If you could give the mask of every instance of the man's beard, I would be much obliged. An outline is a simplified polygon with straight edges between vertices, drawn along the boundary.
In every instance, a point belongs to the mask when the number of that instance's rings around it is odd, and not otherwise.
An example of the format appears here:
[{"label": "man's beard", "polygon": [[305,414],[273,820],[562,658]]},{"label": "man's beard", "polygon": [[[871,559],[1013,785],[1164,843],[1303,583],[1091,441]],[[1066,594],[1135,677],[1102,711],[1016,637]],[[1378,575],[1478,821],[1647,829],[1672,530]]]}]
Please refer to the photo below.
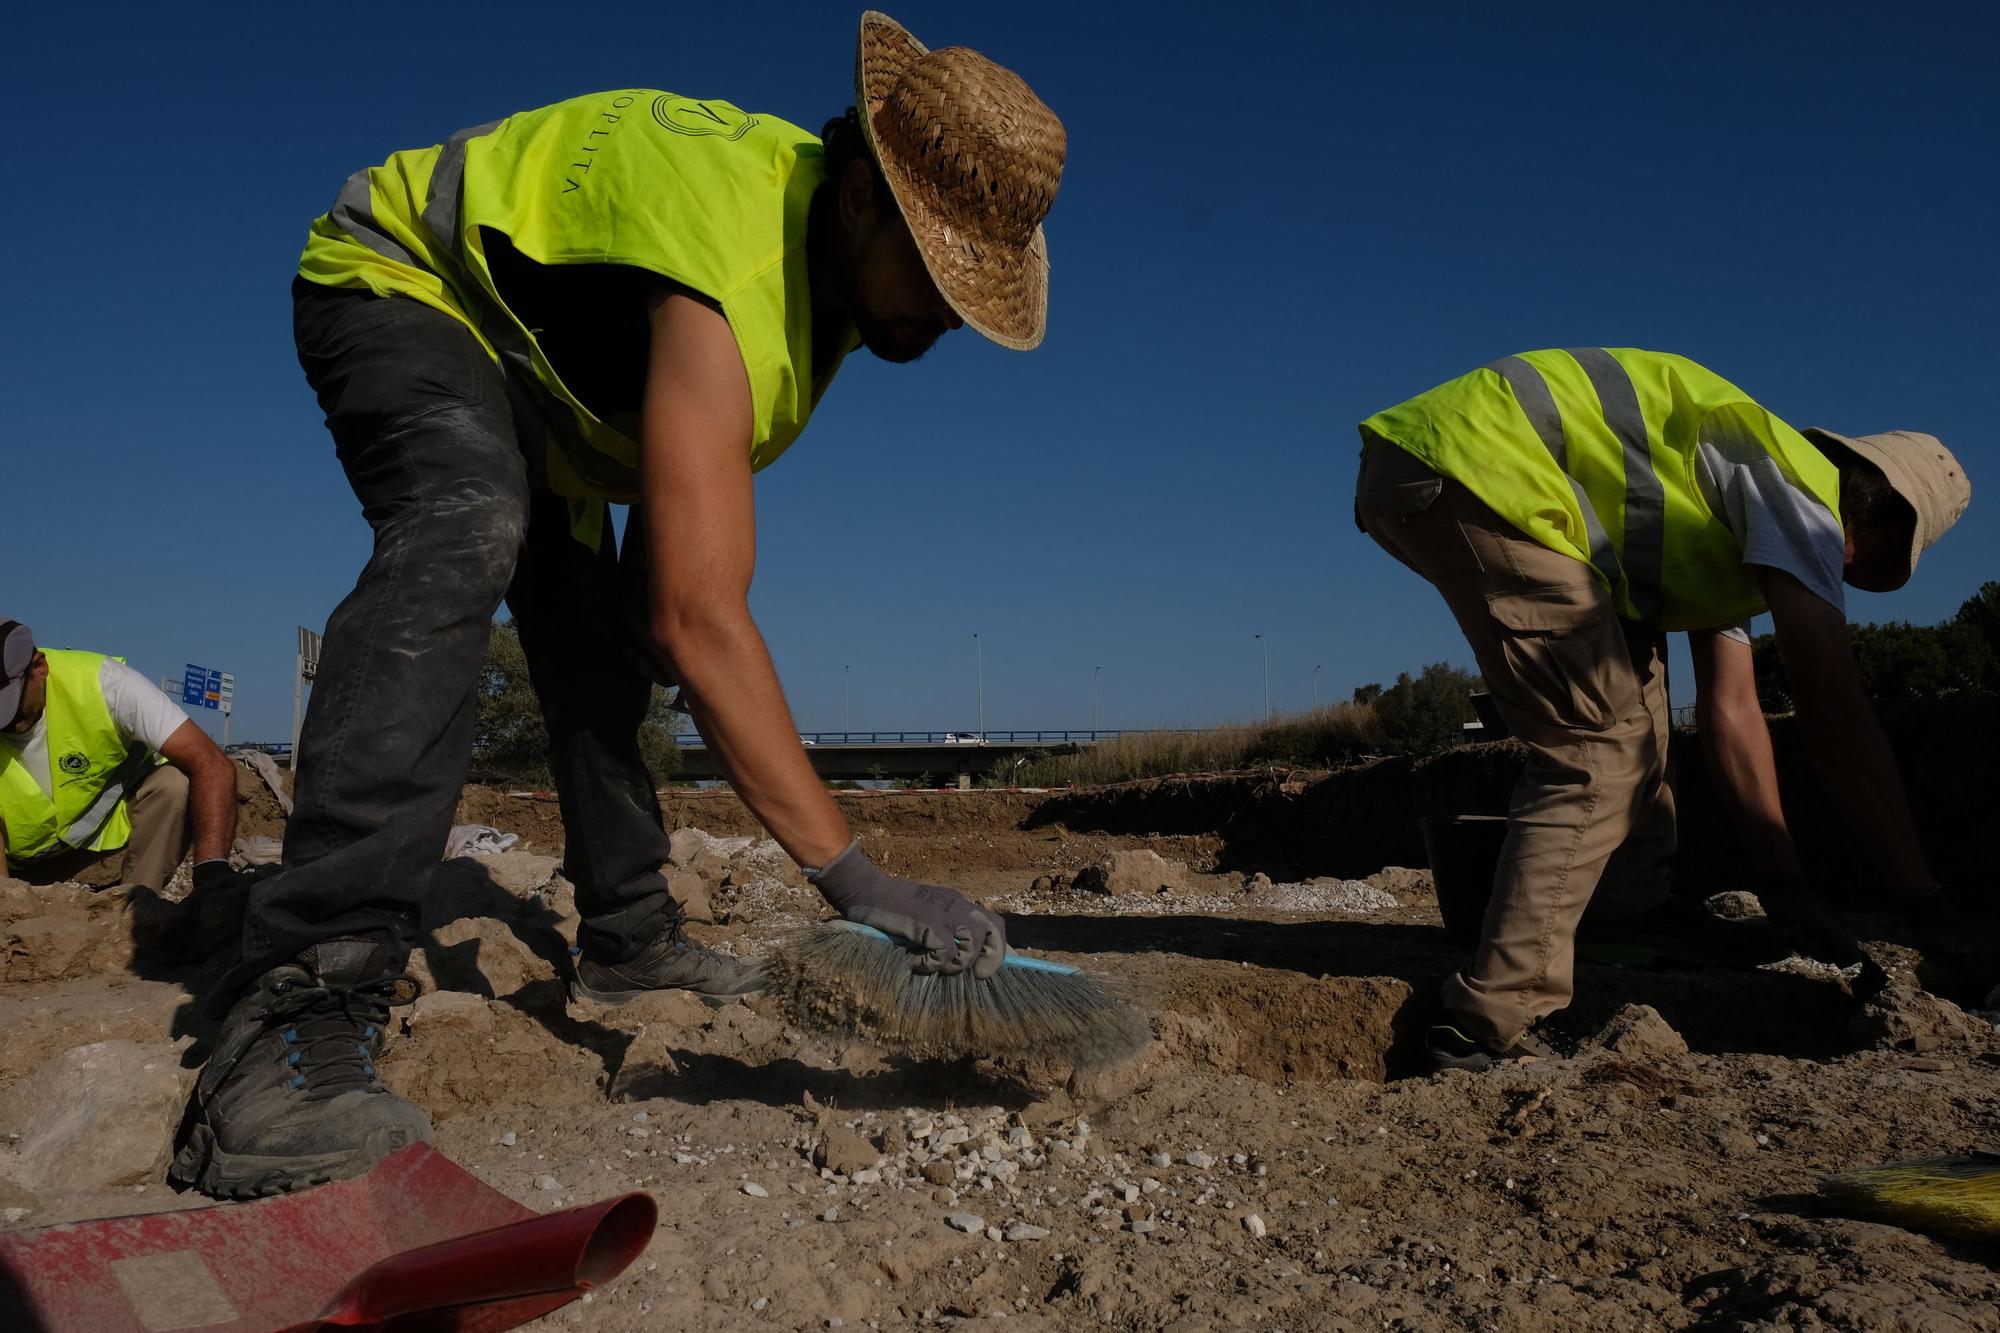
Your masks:
[{"label": "man's beard", "polygon": [[879,359],[896,364],[906,364],[918,360],[930,350],[946,330],[941,322],[922,324],[906,319],[880,321],[856,317],[856,326],[862,345]]}]

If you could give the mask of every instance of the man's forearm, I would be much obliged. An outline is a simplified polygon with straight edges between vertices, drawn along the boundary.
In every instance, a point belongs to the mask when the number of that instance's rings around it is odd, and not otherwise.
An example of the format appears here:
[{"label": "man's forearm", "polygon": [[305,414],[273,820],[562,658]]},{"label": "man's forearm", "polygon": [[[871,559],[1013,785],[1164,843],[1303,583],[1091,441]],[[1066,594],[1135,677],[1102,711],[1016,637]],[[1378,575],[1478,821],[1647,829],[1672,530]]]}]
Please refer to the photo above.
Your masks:
[{"label": "man's forearm", "polygon": [[753,621],[744,617],[704,619],[669,630],[662,640],[677,676],[688,692],[691,710],[710,749],[737,795],[800,865],[825,865],[847,848],[853,837],[831,796],[805,756],[767,648]]},{"label": "man's forearm", "polygon": [[201,765],[190,777],[190,818],[192,826],[192,854],[195,862],[229,857],[234,838],[238,804],[233,763],[218,756],[219,761]]},{"label": "man's forearm", "polygon": [[1725,798],[1751,870],[1760,876],[1791,875],[1800,872],[1799,858],[1785,820],[1769,731],[1761,712],[1757,708],[1700,701],[1697,711],[1697,729],[1713,780]]},{"label": "man's forearm", "polygon": [[1816,770],[1848,829],[1897,898],[1907,900],[1926,894],[1935,883],[1923,856],[1896,762],[1878,720],[1864,701],[1858,701],[1835,719],[1801,709],[1801,718]]}]

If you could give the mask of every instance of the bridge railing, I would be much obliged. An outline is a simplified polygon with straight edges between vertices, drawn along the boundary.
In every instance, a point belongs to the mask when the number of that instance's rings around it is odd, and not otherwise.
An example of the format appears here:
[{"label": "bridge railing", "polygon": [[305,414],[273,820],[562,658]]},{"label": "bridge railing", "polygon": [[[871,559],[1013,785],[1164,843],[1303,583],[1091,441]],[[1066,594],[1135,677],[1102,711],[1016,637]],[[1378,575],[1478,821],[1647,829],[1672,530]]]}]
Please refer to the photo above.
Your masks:
[{"label": "bridge railing", "polygon": [[[1116,737],[1122,733],[1116,730],[1056,729],[1052,730],[991,730],[983,732],[890,731],[815,732],[799,734],[801,741],[813,746],[828,745],[876,746],[891,745],[965,745],[1086,744]],[[674,743],[681,748],[705,748],[705,742],[697,733],[675,734]]]}]

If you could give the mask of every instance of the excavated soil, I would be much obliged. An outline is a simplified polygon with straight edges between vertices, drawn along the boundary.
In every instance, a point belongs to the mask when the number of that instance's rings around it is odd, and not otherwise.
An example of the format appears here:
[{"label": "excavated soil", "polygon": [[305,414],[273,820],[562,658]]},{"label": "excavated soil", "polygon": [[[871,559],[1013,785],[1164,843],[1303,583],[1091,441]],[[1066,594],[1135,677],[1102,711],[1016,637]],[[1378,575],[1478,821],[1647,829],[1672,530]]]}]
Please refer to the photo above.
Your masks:
[{"label": "excavated soil", "polygon": [[[1821,1176],[1904,1157],[1996,1146],[2000,1052],[1992,1021],[1924,994],[1892,921],[1860,918],[1897,985],[1864,1009],[1840,974],[1793,959],[1742,971],[1580,967],[1578,999],[1560,1025],[1571,1056],[1483,1076],[1422,1074],[1420,1043],[1437,979],[1462,959],[1441,928],[1430,884],[1406,827],[1418,809],[1463,809],[1511,781],[1506,746],[1373,766],[1388,775],[1190,780],[1074,795],[894,793],[842,796],[846,815],[890,869],[957,884],[1006,914],[1012,944],[1112,977],[1151,1015],[1157,1040],[1121,1069],[913,1061],[788,1026],[763,999],[714,1009],[667,994],[615,1009],[568,1003],[561,980],[576,922],[553,801],[469,788],[458,817],[523,835],[516,851],[440,865],[414,970],[426,993],[398,1014],[384,1077],[433,1114],[441,1147],[495,1188],[542,1209],[643,1187],[660,1201],[659,1237],[623,1279],[536,1326],[634,1330],[929,1328],[987,1319],[1012,1328],[1584,1330],[1678,1328],[2000,1330],[2000,1254],[1826,1211],[1813,1198]],[[240,904],[7,882],[0,896],[0,1227],[202,1204],[163,1185],[165,1142],[212,1028],[193,1000],[223,965]],[[664,797],[668,827],[688,830],[675,854],[706,881],[709,942],[755,954],[821,911],[732,796],[704,791]],[[164,1055],[176,1077],[106,1145],[82,1136],[50,1170],[51,1070],[87,1045],[100,1063]],[[1076,888],[1075,873],[1113,853],[1147,849],[1182,867],[1169,891],[1109,896]]]}]

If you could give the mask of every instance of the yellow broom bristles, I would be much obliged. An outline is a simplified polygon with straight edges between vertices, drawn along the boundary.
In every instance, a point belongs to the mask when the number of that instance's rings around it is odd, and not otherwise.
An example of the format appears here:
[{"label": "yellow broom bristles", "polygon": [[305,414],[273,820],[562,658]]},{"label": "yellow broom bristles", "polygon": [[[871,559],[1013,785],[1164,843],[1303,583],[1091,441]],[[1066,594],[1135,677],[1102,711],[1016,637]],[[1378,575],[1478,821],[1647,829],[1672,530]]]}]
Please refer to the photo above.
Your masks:
[{"label": "yellow broom bristles", "polygon": [[1844,1209],[1922,1232],[1987,1243],[2000,1242],[2000,1153],[1982,1152],[1914,1159],[1826,1178],[1821,1185],[1822,1196]]}]

